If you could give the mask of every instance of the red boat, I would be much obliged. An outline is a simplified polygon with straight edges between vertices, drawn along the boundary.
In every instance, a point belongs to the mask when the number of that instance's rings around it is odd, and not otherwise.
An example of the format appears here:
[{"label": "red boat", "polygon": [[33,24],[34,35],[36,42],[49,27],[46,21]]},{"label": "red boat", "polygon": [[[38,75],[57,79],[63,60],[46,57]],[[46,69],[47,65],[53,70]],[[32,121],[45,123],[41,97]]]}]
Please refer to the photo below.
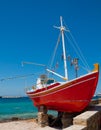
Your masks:
[{"label": "red boat", "polygon": [[41,76],[37,81],[37,87],[38,88],[29,90],[25,93],[31,98],[33,102],[36,107],[40,108],[40,106],[44,106],[49,110],[54,110],[64,112],[79,112],[83,110],[87,107],[91,100],[94,95],[97,85],[99,74],[99,64],[94,64],[95,68],[90,72],[89,73],[82,76],[77,77],[78,63],[76,58],[73,63],[75,67],[76,73],[76,78],[72,79],[73,80],[68,80],[67,66],[66,61],[66,56],[64,40],[64,32],[65,30],[69,32],[63,25],[62,21],[62,17],[60,18],[61,26],[56,28],[60,29],[61,34],[62,38],[63,50],[63,56],[64,62],[65,76],[61,76],[61,75],[51,70],[47,69],[48,72],[52,73],[57,76],[64,79],[66,81],[64,82],[56,82],[54,79],[48,78],[44,75]]}]

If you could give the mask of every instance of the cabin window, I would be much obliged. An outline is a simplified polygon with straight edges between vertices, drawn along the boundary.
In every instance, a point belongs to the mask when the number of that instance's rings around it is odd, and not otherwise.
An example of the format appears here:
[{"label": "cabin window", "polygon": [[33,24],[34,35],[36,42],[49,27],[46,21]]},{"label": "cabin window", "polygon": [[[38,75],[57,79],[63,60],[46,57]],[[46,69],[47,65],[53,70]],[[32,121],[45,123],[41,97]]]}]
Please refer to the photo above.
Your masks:
[{"label": "cabin window", "polygon": [[54,79],[48,79],[47,82],[47,84],[51,84],[54,83]]}]

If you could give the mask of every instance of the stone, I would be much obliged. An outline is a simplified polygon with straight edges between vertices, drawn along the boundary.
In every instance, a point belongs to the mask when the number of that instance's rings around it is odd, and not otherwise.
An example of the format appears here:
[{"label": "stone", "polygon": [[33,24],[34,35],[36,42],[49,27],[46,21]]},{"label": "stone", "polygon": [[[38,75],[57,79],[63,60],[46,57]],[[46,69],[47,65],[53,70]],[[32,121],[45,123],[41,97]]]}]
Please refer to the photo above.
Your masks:
[{"label": "stone", "polygon": [[98,101],[99,104],[101,104],[101,98],[99,98]]},{"label": "stone", "polygon": [[90,106],[98,104],[99,100],[97,99],[92,99],[89,105]]},{"label": "stone", "polygon": [[44,112],[42,113],[47,114],[47,108],[44,106],[40,106],[38,112]]},{"label": "stone", "polygon": [[73,124],[76,125],[82,125],[87,127],[87,130],[98,130],[99,128],[99,123],[98,123],[100,118],[99,113],[98,111],[87,111],[77,116],[73,119]]},{"label": "stone", "polygon": [[44,114],[43,112],[38,112],[38,124],[41,128],[42,127],[48,126],[48,114]]},{"label": "stone", "polygon": [[64,112],[62,117],[61,120],[62,124],[62,128],[65,128],[73,124],[73,114],[71,113]]},{"label": "stone", "polygon": [[73,125],[69,126],[70,127],[63,129],[66,130],[87,130],[87,127],[86,126],[76,125]]}]

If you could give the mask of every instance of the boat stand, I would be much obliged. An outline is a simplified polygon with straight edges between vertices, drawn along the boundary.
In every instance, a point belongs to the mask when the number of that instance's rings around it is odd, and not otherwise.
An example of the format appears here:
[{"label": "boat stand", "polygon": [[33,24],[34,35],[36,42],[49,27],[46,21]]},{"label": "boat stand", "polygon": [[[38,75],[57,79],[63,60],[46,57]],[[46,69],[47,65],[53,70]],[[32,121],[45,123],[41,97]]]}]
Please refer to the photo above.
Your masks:
[{"label": "boat stand", "polygon": [[63,112],[63,114],[61,120],[62,124],[62,128],[65,128],[73,124],[73,121],[74,113]]},{"label": "boat stand", "polygon": [[55,118],[52,116],[47,114],[47,108],[44,106],[40,106],[38,110],[38,125],[41,127],[49,126],[52,127],[56,127],[65,128],[73,124],[73,118],[75,115],[75,113],[61,112],[59,110],[57,117]]},{"label": "boat stand", "polygon": [[48,126],[48,119],[47,108],[44,106],[40,106],[38,112],[38,124],[41,128],[42,127]]},{"label": "boat stand", "polygon": [[63,113],[64,112],[58,112],[58,114],[56,118],[55,118],[52,116],[49,117],[49,126],[52,127],[57,127],[62,128],[62,124],[61,120]]}]

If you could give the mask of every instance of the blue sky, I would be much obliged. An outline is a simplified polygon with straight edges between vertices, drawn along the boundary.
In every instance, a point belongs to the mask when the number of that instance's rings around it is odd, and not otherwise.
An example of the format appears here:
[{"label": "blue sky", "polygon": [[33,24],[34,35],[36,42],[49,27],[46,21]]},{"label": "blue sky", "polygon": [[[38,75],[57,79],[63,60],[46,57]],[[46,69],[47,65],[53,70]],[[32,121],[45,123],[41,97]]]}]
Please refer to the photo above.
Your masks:
[{"label": "blue sky", "polygon": [[[13,77],[19,75],[23,75],[37,73],[40,68],[32,65],[24,65],[24,67],[21,66],[21,61],[29,61],[39,63],[48,64],[51,54],[52,50],[54,47],[57,40],[58,35],[58,31],[53,28],[53,25],[59,25],[59,17],[62,16],[71,31],[88,62],[89,66],[93,69],[93,64],[97,62],[101,65],[101,0],[4,0],[0,2],[0,79],[9,77]],[[36,79],[36,77],[32,76],[34,77],[29,77],[10,80],[7,80],[0,82],[0,95],[26,95],[24,90],[26,86],[31,86]],[[98,82],[97,92],[101,92],[101,79],[100,77]],[[39,70],[42,71],[42,68]]]}]

